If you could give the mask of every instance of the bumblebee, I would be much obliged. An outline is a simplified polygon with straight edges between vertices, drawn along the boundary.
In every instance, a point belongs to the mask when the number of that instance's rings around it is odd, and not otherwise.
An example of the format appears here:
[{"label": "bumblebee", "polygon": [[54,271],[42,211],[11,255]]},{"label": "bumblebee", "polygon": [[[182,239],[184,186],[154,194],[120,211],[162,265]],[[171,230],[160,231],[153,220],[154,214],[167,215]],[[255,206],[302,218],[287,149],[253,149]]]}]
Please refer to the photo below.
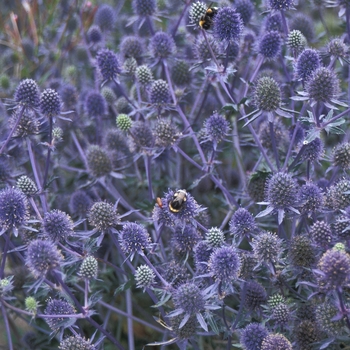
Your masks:
[{"label": "bumblebee", "polygon": [[218,11],[218,8],[216,7],[211,7],[211,4],[207,9],[205,14],[202,15],[199,22],[199,26],[204,29],[207,30],[208,30],[212,27],[213,23],[213,20]]},{"label": "bumblebee", "polygon": [[187,200],[187,194],[186,190],[179,190],[174,193],[173,197],[169,202],[168,207],[169,205],[169,210],[174,213],[177,213],[183,209]]}]

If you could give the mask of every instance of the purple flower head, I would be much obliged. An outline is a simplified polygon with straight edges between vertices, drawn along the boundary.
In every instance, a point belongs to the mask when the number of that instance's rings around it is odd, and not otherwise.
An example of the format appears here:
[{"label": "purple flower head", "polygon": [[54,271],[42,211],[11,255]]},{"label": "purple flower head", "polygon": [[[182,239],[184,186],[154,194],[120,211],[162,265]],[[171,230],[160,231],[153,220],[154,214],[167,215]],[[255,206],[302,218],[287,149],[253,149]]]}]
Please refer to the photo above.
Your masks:
[{"label": "purple flower head", "polygon": [[272,77],[265,76],[258,79],[255,85],[254,96],[253,95],[254,100],[254,104],[255,104],[257,108],[263,111],[271,112],[275,111],[280,107],[281,103],[282,96],[281,95],[281,91],[279,85]]},{"label": "purple flower head", "polygon": [[181,134],[177,126],[170,121],[163,120],[159,119],[156,123],[153,133],[155,138],[155,144],[160,147],[164,147],[164,148],[173,146],[173,145],[178,143],[180,138]]},{"label": "purple flower head", "polygon": [[338,313],[338,308],[329,301],[319,305],[316,309],[316,317],[317,325],[320,326],[321,330],[326,332],[330,336],[334,336],[341,335],[344,331],[344,325],[345,327],[344,319],[334,321]]},{"label": "purple flower head", "polygon": [[177,60],[172,68],[171,73],[172,80],[175,85],[180,86],[189,86],[192,80],[192,75],[190,70],[190,66],[186,61],[182,60]]},{"label": "purple flower head", "polygon": [[176,226],[174,232],[172,236],[172,243],[175,248],[178,252],[183,253],[191,252],[196,244],[200,241],[200,237],[195,227],[191,225],[184,225],[186,226],[180,225],[182,226]]},{"label": "purple flower head", "polygon": [[149,91],[149,102],[157,106],[162,106],[168,104],[170,101],[170,92],[169,87],[166,81],[165,81],[161,79],[153,81],[153,82]]},{"label": "purple flower head", "polygon": [[51,240],[55,242],[60,241],[64,241],[70,236],[74,234],[73,227],[73,222],[69,215],[62,211],[55,209],[49,212],[45,213],[45,215],[42,224],[44,232]]},{"label": "purple flower head", "polygon": [[231,246],[223,246],[225,247],[218,248],[214,250],[210,257],[209,264],[209,272],[212,277],[217,281],[230,283],[238,278],[238,276],[241,264],[239,255],[235,248]]},{"label": "purple flower head", "polygon": [[87,151],[87,155],[86,156],[88,165],[92,175],[97,178],[100,177],[107,175],[112,171],[112,165],[110,156],[108,152],[103,148],[99,146],[95,145],[91,145],[88,149]]},{"label": "purple flower head", "polygon": [[87,38],[89,43],[91,43],[95,44],[101,42],[103,38],[103,35],[101,29],[98,25],[93,25],[88,29],[87,34]]},{"label": "purple flower head", "polygon": [[37,84],[34,80],[30,79],[24,79],[26,80],[22,80],[16,89],[14,96],[15,101],[23,105],[25,105],[31,108],[35,108],[39,107],[40,99],[40,94],[39,89]]},{"label": "purple flower head", "polygon": [[7,188],[0,191],[0,224],[2,229],[16,228],[26,223],[28,219],[29,215],[29,210],[27,198],[23,192],[16,188]]},{"label": "purple flower head", "polygon": [[106,113],[107,109],[107,105],[105,100],[101,94],[99,92],[91,91],[87,96],[85,102],[85,110],[89,117],[93,117],[102,116]]},{"label": "purple flower head", "polygon": [[350,255],[344,251],[330,249],[326,251],[321,258],[319,262],[317,267],[323,274],[318,278],[318,282],[321,290],[327,292],[332,290],[336,290],[347,285],[350,281]]},{"label": "purple flower head", "polygon": [[62,104],[61,99],[59,95],[55,90],[51,89],[45,89],[42,93],[40,97],[40,112],[47,117],[53,117],[59,115],[61,111],[61,106]]},{"label": "purple flower head", "polygon": [[201,291],[196,284],[190,282],[181,285],[176,289],[173,295],[173,301],[176,309],[181,309],[185,313],[189,315],[195,315],[200,312],[204,310],[205,306],[205,300],[204,296]]},{"label": "purple flower head", "polygon": [[170,216],[171,220],[175,222],[179,221],[184,222],[190,221],[198,215],[200,207],[191,194],[183,190],[174,191],[170,190],[164,194],[164,198],[162,198],[163,208],[167,211]]},{"label": "purple flower head", "polygon": [[273,10],[281,11],[282,10],[287,10],[293,7],[293,0],[269,0],[269,7]]},{"label": "purple flower head", "polygon": [[235,236],[240,236],[241,238],[245,236],[249,236],[255,232],[257,228],[254,217],[244,208],[239,208],[233,215],[229,223],[230,227],[230,233],[234,235]]},{"label": "purple flower head", "polygon": [[157,4],[156,0],[133,0],[132,4],[133,10],[135,14],[142,17],[147,16],[152,16],[157,10]]},{"label": "purple flower head", "polygon": [[254,239],[251,243],[253,250],[254,254],[257,258],[260,264],[263,262],[278,262],[282,253],[282,242],[277,236],[277,235],[270,232],[262,232],[254,238]]},{"label": "purple flower head", "polygon": [[103,31],[108,31],[112,30],[116,21],[115,20],[115,14],[114,10],[110,5],[106,4],[101,4],[103,5],[99,6],[94,18],[94,20],[95,24],[99,26]]},{"label": "purple flower head", "polygon": [[79,335],[73,335],[75,336],[70,336],[61,341],[59,347],[60,350],[61,350],[81,349],[86,350],[97,350],[97,348],[91,344],[89,340],[87,340]]},{"label": "purple flower head", "polygon": [[143,43],[139,37],[133,36],[124,37],[120,45],[120,51],[121,55],[125,58],[129,58],[133,57],[137,60],[141,58],[144,54],[144,47]]},{"label": "purple flower head", "polygon": [[208,264],[210,257],[213,252],[213,248],[207,241],[203,240],[203,241],[198,242],[194,249],[194,259],[197,273],[199,274],[204,273],[208,271]]},{"label": "purple flower head", "polygon": [[321,139],[319,138],[315,138],[314,140],[309,143],[305,143],[304,146],[304,150],[301,156],[302,160],[307,160],[313,162],[313,161],[317,161],[321,158],[324,153],[324,145]]},{"label": "purple flower head", "polygon": [[268,181],[266,190],[267,196],[268,201],[274,209],[281,209],[288,208],[292,207],[296,205],[298,200],[298,185],[295,179],[288,173],[278,172],[271,177]]},{"label": "purple flower head", "polygon": [[241,302],[243,302],[245,307],[250,310],[255,310],[261,307],[262,304],[266,303],[267,299],[267,294],[265,288],[260,284],[254,281],[248,281],[250,282],[246,282],[241,291]]},{"label": "purple flower head", "polygon": [[182,324],[183,316],[181,315],[177,315],[179,316],[170,317],[170,322],[171,328],[176,337],[180,339],[180,340],[184,340],[188,339],[192,337],[196,334],[196,330],[198,323],[198,322],[195,316],[190,316],[185,325],[183,327]]},{"label": "purple flower head", "polygon": [[176,47],[174,40],[170,35],[164,32],[159,32],[155,33],[150,42],[150,50],[152,54],[155,58],[166,58],[175,53]]},{"label": "purple flower head", "polygon": [[294,68],[296,77],[305,81],[311,76],[313,72],[321,66],[321,60],[319,54],[316,50],[310,49],[305,49],[299,56],[297,60]]},{"label": "purple flower head", "polygon": [[309,233],[316,245],[320,247],[328,248],[332,240],[332,233],[331,226],[327,223],[324,221],[316,221],[311,227]]},{"label": "purple flower head", "polygon": [[324,200],[323,199],[323,195],[320,188],[315,184],[311,182],[309,182],[303,185],[302,185],[299,191],[300,208],[299,206],[299,208],[301,213],[306,214],[310,214],[314,212],[320,211],[322,209]]},{"label": "purple flower head", "polygon": [[336,185],[331,186],[326,193],[325,201],[325,205],[330,208],[334,210],[344,209],[350,205],[350,181],[347,179],[343,179],[339,181],[335,184]]},{"label": "purple flower head", "polygon": [[243,29],[243,22],[240,15],[234,8],[228,7],[219,8],[214,20],[213,30],[214,36],[218,38],[221,41],[238,41],[242,33]]},{"label": "purple flower head", "polygon": [[297,235],[299,236],[294,236],[290,243],[290,247],[288,251],[288,255],[292,266],[299,268],[309,268],[313,267],[316,261],[316,250],[310,238],[304,235]]},{"label": "purple flower head", "polygon": [[64,109],[67,110],[71,109],[76,108],[77,100],[77,91],[76,87],[70,84],[66,84],[61,88],[60,92],[63,105]]},{"label": "purple flower head", "polygon": [[342,143],[337,145],[333,151],[333,162],[334,166],[338,166],[343,169],[349,169],[350,167],[350,143],[346,142],[347,143]]},{"label": "purple flower head", "polygon": [[240,341],[246,350],[260,350],[262,342],[266,337],[269,333],[267,329],[261,324],[257,323],[249,323],[241,332],[240,337]]},{"label": "purple flower head", "polygon": [[102,201],[100,201],[93,204],[90,209],[88,215],[89,220],[89,224],[93,226],[100,231],[104,231],[114,226],[119,222],[116,209],[112,204]]},{"label": "purple flower head", "polygon": [[275,31],[272,31],[265,33],[262,37],[260,41],[258,50],[260,54],[264,56],[267,59],[274,59],[279,55],[281,48],[281,37],[279,32]]},{"label": "purple flower head", "polygon": [[49,271],[54,269],[59,266],[62,262],[62,255],[58,250],[54,243],[38,239],[33,241],[28,245],[26,259],[26,263],[27,267],[31,270],[32,274],[37,278],[45,276]]},{"label": "purple flower head", "polygon": [[320,326],[314,321],[308,320],[304,320],[295,326],[294,330],[294,334],[295,344],[298,349],[310,349],[313,347],[313,343],[314,343],[321,339],[320,336],[321,335],[320,330]]},{"label": "purple flower head", "polygon": [[115,53],[112,51],[108,49],[102,49],[98,51],[96,59],[98,68],[104,80],[112,80],[117,78],[117,75],[121,73],[121,70],[118,59]]},{"label": "purple flower head", "polygon": [[[44,314],[49,316],[66,315],[71,315],[76,313],[76,311],[72,305],[66,301],[59,299],[50,299],[44,311]],[[62,327],[65,328],[70,326],[75,323],[75,319],[71,318],[63,317],[57,318],[45,318],[46,322],[52,330],[56,330]]]},{"label": "purple flower head", "polygon": [[149,235],[146,229],[142,226],[136,223],[127,223],[123,225],[123,229],[119,233],[119,239],[121,247],[123,251],[126,255],[130,255],[132,256],[136,253],[143,254],[144,250],[150,248],[151,244],[151,240]]},{"label": "purple flower head", "polygon": [[220,115],[216,112],[215,112],[205,121],[204,125],[206,130],[206,133],[210,141],[212,141],[215,145],[222,140],[228,135],[230,128],[229,123],[224,117]]},{"label": "purple flower head", "polygon": [[85,216],[88,210],[91,205],[92,200],[84,191],[80,190],[79,190],[71,194],[69,205],[70,211],[72,215],[78,215]]},{"label": "purple flower head", "polygon": [[272,314],[271,317],[279,326],[283,326],[287,325],[290,320],[291,316],[291,312],[289,306],[286,304],[282,302],[281,302],[273,308]]},{"label": "purple flower head", "polygon": [[[16,137],[25,137],[31,135],[39,134],[40,122],[36,115],[32,109],[26,108],[23,112],[21,119],[15,130],[13,135]],[[14,128],[17,123],[18,117],[21,112],[22,108],[21,106],[17,106],[13,111],[9,120],[9,127]]]},{"label": "purple flower head", "polygon": [[245,25],[249,22],[251,18],[254,13],[255,9],[254,4],[249,0],[236,0],[234,3],[235,8],[236,6],[236,12],[240,14],[242,20],[244,25]]},{"label": "purple flower head", "polygon": [[259,349],[264,350],[293,350],[292,344],[289,341],[284,335],[280,334],[268,334],[264,339],[262,342],[261,348]]},{"label": "purple flower head", "polygon": [[172,260],[164,266],[164,271],[162,275],[164,276],[165,280],[169,282],[172,286],[173,288],[177,288],[181,285],[187,282],[190,278],[190,276],[185,266],[176,262],[176,261]]},{"label": "purple flower head", "polygon": [[139,152],[144,149],[148,150],[152,148],[154,144],[154,137],[152,131],[148,125],[144,122],[139,121],[134,123],[133,122],[132,128],[131,126],[130,132],[133,136],[133,146],[132,146],[134,153]]},{"label": "purple flower head", "polygon": [[340,89],[340,84],[339,80],[334,71],[324,67],[321,67],[313,71],[306,83],[306,90],[310,98],[316,102],[320,102],[329,103],[338,97]]},{"label": "purple flower head", "polygon": [[266,32],[276,31],[277,32],[281,32],[283,31],[283,27],[282,18],[280,13],[274,13],[267,17],[265,23],[265,28]]}]

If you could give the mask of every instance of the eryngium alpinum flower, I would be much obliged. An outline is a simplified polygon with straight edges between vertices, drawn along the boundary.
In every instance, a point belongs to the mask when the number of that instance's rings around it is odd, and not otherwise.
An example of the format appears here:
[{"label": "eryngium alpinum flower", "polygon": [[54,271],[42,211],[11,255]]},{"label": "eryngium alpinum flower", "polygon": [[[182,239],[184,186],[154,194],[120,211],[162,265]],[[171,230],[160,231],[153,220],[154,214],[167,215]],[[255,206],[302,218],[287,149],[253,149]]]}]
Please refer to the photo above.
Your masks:
[{"label": "eryngium alpinum flower", "polygon": [[173,295],[173,299],[174,305],[176,309],[181,309],[185,313],[191,315],[189,316],[195,315],[200,312],[204,310],[205,304],[205,299],[201,291],[196,284],[190,282],[181,285],[176,289]]},{"label": "eryngium alpinum flower", "polygon": [[62,104],[61,99],[59,95],[55,90],[51,89],[45,89],[42,93],[40,97],[40,111],[44,116],[49,117],[53,117],[59,115],[61,111],[61,106]]},{"label": "eryngium alpinum flower", "polygon": [[74,233],[73,228],[73,222],[70,216],[64,212],[56,209],[46,212],[42,224],[44,232],[51,240],[55,242],[65,240]]},{"label": "eryngium alpinum flower", "polygon": [[281,91],[279,86],[277,82],[273,78],[265,76],[258,79],[255,86],[254,97],[254,103],[258,109],[263,111],[272,112],[276,110],[280,107],[281,103]]},{"label": "eryngium alpinum flower", "polygon": [[171,328],[174,334],[181,340],[189,339],[190,338],[196,334],[196,330],[198,323],[198,322],[195,316],[190,316],[188,320],[184,326],[180,327],[181,323],[183,319],[183,315],[179,315],[169,318],[171,327]]},{"label": "eryngium alpinum flower", "polygon": [[155,144],[160,147],[170,147],[177,143],[181,134],[180,133],[177,127],[170,121],[166,121],[159,119],[156,123],[153,133],[155,140]]},{"label": "eryngium alpinum flower", "polygon": [[315,248],[312,243],[312,242],[308,237],[304,235],[294,236],[290,243],[290,247],[288,251],[288,255],[292,266],[300,268],[309,268],[313,267],[316,261],[316,252]]},{"label": "eryngium alpinum flower", "polygon": [[96,59],[97,59],[97,65],[102,76],[104,80],[108,80],[115,79],[120,72],[121,74],[121,70],[118,59],[115,53],[112,51],[108,49],[100,49],[102,50],[98,51]]},{"label": "eryngium alpinum flower", "polygon": [[294,327],[294,338],[298,349],[311,349],[314,347],[310,344],[317,342],[320,338],[320,331],[319,327],[316,322],[313,322],[309,320],[306,320],[301,322]]},{"label": "eryngium alpinum flower", "polygon": [[240,262],[240,258],[236,249],[231,246],[225,246],[220,248],[215,249],[213,253],[211,254],[209,262],[209,272],[212,277],[217,281],[224,282],[231,282],[237,279],[240,269],[241,264]]},{"label": "eryngium alpinum flower", "polygon": [[237,41],[242,33],[243,29],[243,22],[239,13],[237,13],[235,9],[231,7],[223,7],[219,8],[214,20],[213,29],[214,36],[218,38],[221,41]]},{"label": "eryngium alpinum flower", "polygon": [[166,81],[165,81],[161,79],[153,81],[153,82],[149,91],[149,102],[155,105],[160,106],[168,104],[170,101],[170,92],[169,87]]},{"label": "eryngium alpinum flower", "polygon": [[134,13],[138,15],[139,16],[152,16],[157,10],[157,1],[155,0],[133,0],[132,5]]},{"label": "eryngium alpinum flower", "polygon": [[105,202],[101,201],[93,204],[89,211],[88,216],[89,224],[93,226],[98,230],[103,231],[111,227],[112,227],[118,223],[118,218],[117,213],[115,208],[112,204]]},{"label": "eryngium alpinum flower", "polygon": [[16,188],[7,188],[0,191],[0,221],[1,229],[6,229],[18,227],[26,223],[28,219],[29,215],[29,210],[27,198],[24,193],[20,190]]},{"label": "eryngium alpinum flower", "polygon": [[91,172],[94,177],[99,177],[107,175],[112,171],[112,163],[108,152],[104,149],[97,145],[93,145],[89,147],[89,148],[86,156],[88,165]]},{"label": "eryngium alpinum flower", "polygon": [[249,236],[249,235],[254,233],[257,228],[254,217],[244,208],[239,208],[233,215],[229,223],[230,229],[230,233],[234,235],[234,236],[238,236],[242,238],[245,236]]},{"label": "eryngium alpinum flower", "polygon": [[227,136],[230,129],[229,123],[224,117],[220,115],[216,112],[215,112],[205,121],[204,125],[206,130],[206,134],[210,141],[212,141],[215,145],[222,140]]},{"label": "eryngium alpinum flower", "polygon": [[319,262],[317,267],[323,274],[318,276],[318,283],[321,290],[327,292],[327,291],[336,290],[348,284],[350,280],[350,255],[343,251],[335,250],[331,249],[324,253]]},{"label": "eryngium alpinum flower", "polygon": [[132,255],[132,256],[136,253],[143,254],[144,250],[149,248],[151,245],[151,240],[149,234],[146,229],[146,228],[136,223],[127,223],[123,225],[123,229],[119,233],[119,239],[121,248],[126,255]]},{"label": "eryngium alpinum flower", "polygon": [[332,233],[331,226],[327,223],[324,221],[317,221],[311,226],[309,234],[318,247],[328,248],[332,240]]},{"label": "eryngium alpinum flower", "polygon": [[270,232],[262,232],[254,238],[251,244],[253,248],[254,255],[259,259],[259,263],[264,262],[277,262],[282,252],[281,240],[277,236],[277,235]]},{"label": "eryngium alpinum flower", "polygon": [[190,24],[198,25],[201,18],[206,12],[208,7],[207,4],[206,4],[202,2],[199,1],[192,3],[190,8],[189,13]]},{"label": "eryngium alpinum flower", "polygon": [[343,143],[336,146],[333,152],[333,165],[338,166],[343,169],[349,169],[350,167],[350,143],[346,142],[347,143]]},{"label": "eryngium alpinum flower", "polygon": [[40,94],[39,89],[37,84],[34,80],[30,79],[26,79],[21,81],[19,85],[16,89],[14,96],[15,101],[20,104],[25,105],[31,108],[34,108],[39,107],[40,99]]},{"label": "eryngium alpinum flower", "polygon": [[276,334],[271,333],[266,336],[262,342],[262,344],[260,350],[293,350],[292,344],[290,342],[284,335],[276,333]]},{"label": "eryngium alpinum flower", "polygon": [[37,193],[38,190],[36,185],[32,179],[25,175],[24,175],[17,179],[16,186],[27,196],[31,196]]},{"label": "eryngium alpinum flower", "polygon": [[205,235],[206,240],[212,248],[218,248],[222,247],[225,241],[225,237],[224,232],[220,229],[216,227],[213,227],[207,231]]},{"label": "eryngium alpinum flower", "polygon": [[287,10],[293,7],[293,0],[269,0],[269,6],[272,10],[276,10],[280,11],[283,10]]},{"label": "eryngium alpinum flower", "polygon": [[107,105],[105,100],[101,94],[98,92],[92,91],[86,96],[85,105],[85,110],[88,116],[91,117],[102,116],[106,113],[107,109]]},{"label": "eryngium alpinum flower", "polygon": [[94,17],[94,22],[103,30],[112,30],[115,23],[115,15],[114,10],[110,5],[106,4],[101,4],[103,5],[99,6]]},{"label": "eryngium alpinum flower", "polygon": [[294,65],[295,74],[298,79],[306,81],[312,74],[313,72],[321,66],[321,61],[319,53],[316,50],[312,49],[306,49],[301,53],[297,59],[295,66]]},{"label": "eryngium alpinum flower", "polygon": [[260,350],[263,341],[267,336],[269,334],[268,330],[264,327],[264,325],[257,323],[249,323],[242,331],[241,329],[240,340],[241,343],[244,347],[244,349],[249,350]]},{"label": "eryngium alpinum flower", "polygon": [[155,58],[166,58],[170,56],[175,52],[176,48],[174,40],[170,35],[164,32],[157,32],[152,38],[150,44],[150,50],[152,54]]},{"label": "eryngium alpinum flower", "polygon": [[[24,109],[21,119],[14,132],[13,137],[25,137],[30,135],[34,135],[39,133],[40,123],[35,114],[33,110],[29,109]],[[17,106],[12,113],[9,121],[9,125],[12,129],[17,123],[18,118],[21,111],[21,106]]]},{"label": "eryngium alpinum flower", "polygon": [[334,185],[331,186],[328,190],[326,194],[325,203],[326,206],[334,210],[344,209],[350,205],[350,181],[346,179],[342,179]]},{"label": "eryngium alpinum flower", "polygon": [[95,257],[91,256],[87,256],[83,261],[80,267],[78,275],[83,278],[89,279],[96,278],[97,276],[98,267],[98,263]]},{"label": "eryngium alpinum flower", "polygon": [[259,49],[259,53],[267,59],[275,59],[278,55],[280,53],[281,47],[281,37],[279,33],[275,31],[271,31],[263,35],[260,41],[258,51]]},{"label": "eryngium alpinum flower", "polygon": [[310,98],[315,102],[322,102],[326,104],[330,104],[332,102],[337,99],[340,90],[339,85],[340,85],[339,80],[334,71],[331,70],[325,67],[320,67],[313,72],[308,80],[307,80],[305,88]]},{"label": "eryngium alpinum flower", "polygon": [[96,350],[96,347],[94,346],[88,341],[83,338],[79,335],[74,335],[76,336],[71,336],[61,341],[59,346],[58,349],[63,350]]},{"label": "eryngium alpinum flower", "polygon": [[306,183],[306,184],[302,185],[299,191],[299,197],[300,205],[298,209],[299,209],[302,214],[311,214],[320,210],[323,206],[324,198],[323,200],[323,195],[319,187],[316,185],[310,182]]},{"label": "eryngium alpinum flower", "polygon": [[[44,311],[44,314],[49,316],[64,315],[71,315],[76,313],[76,311],[72,305],[66,301],[58,299],[50,299]],[[75,323],[74,320],[66,317],[60,317],[58,318],[44,318],[46,322],[52,330],[56,330],[61,327],[65,328],[70,326]]]},{"label": "eryngium alpinum flower", "polygon": [[26,264],[36,278],[46,276],[47,272],[54,269],[59,266],[62,262],[62,256],[53,242],[38,239],[33,241],[28,245],[26,259]]},{"label": "eryngium alpinum flower", "polygon": [[135,279],[137,288],[143,288],[143,289],[151,287],[155,280],[155,275],[153,271],[149,266],[145,265],[138,266],[135,272]]},{"label": "eryngium alpinum flower", "polygon": [[192,225],[179,225],[175,227],[172,237],[172,241],[173,245],[178,252],[187,253],[187,252],[191,252],[196,244],[198,243],[201,238],[196,228]]},{"label": "eryngium alpinum flower", "polygon": [[259,309],[261,305],[266,303],[267,299],[267,294],[265,288],[260,284],[254,281],[248,281],[250,282],[246,282],[241,291],[241,302],[243,302],[245,307],[250,310],[254,310]]}]

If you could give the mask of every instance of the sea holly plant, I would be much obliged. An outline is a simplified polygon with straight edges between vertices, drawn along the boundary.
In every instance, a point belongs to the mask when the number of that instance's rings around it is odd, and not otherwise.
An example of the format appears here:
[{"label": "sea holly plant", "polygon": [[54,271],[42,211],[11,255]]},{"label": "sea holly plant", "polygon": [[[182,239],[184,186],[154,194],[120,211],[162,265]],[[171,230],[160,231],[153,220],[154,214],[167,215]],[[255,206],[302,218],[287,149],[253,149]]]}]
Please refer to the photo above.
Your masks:
[{"label": "sea holly plant", "polygon": [[0,216],[0,322],[3,330],[0,345],[7,349],[84,349],[95,350],[159,348],[191,350],[206,349],[285,350],[344,349],[349,345],[350,323],[349,299],[350,267],[350,147],[348,135],[350,83],[349,72],[350,10],[348,1],[239,0],[210,2],[145,0],[84,2],[71,1],[3,2],[0,47]]}]

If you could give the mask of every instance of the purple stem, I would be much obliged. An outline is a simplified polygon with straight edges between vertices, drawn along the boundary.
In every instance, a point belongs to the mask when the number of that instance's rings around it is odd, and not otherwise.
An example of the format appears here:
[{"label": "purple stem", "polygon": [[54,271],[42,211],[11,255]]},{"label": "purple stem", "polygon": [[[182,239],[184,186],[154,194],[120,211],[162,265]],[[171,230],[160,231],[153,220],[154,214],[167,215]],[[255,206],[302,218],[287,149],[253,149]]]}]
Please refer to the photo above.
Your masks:
[{"label": "purple stem", "polygon": [[10,132],[10,133],[2,146],[0,150],[0,154],[2,154],[4,150],[11,138],[13,134],[17,128],[23,115],[24,111],[26,107],[25,105],[22,105],[22,107],[20,111],[15,124]]}]

